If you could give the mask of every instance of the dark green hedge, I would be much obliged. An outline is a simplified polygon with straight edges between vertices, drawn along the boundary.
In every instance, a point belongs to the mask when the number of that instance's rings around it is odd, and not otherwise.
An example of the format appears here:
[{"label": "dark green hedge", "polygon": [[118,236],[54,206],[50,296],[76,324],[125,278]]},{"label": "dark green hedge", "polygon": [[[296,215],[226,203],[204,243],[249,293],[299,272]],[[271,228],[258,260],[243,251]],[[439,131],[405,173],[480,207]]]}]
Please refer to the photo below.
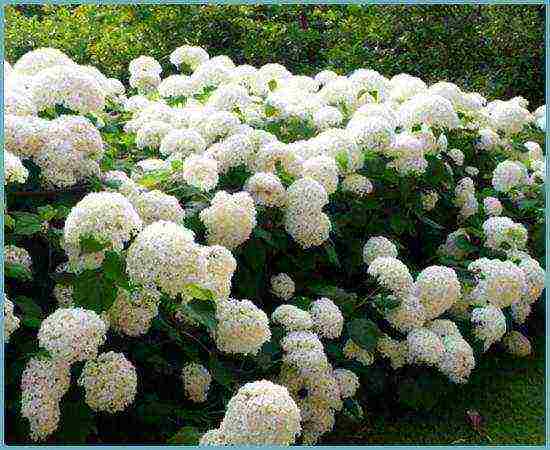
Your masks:
[{"label": "dark green hedge", "polygon": [[92,64],[111,76],[126,79],[128,61],[141,54],[149,54],[159,59],[169,73],[174,70],[169,64],[168,55],[176,47],[186,43],[205,46],[211,54],[227,54],[237,62],[261,65],[270,62],[280,62],[294,72],[310,74],[323,68],[332,68],[344,74],[359,67],[372,67],[388,77],[403,71],[418,76],[430,82],[442,80],[453,81],[466,89],[477,90],[492,98],[523,95],[536,107],[544,102],[544,7],[539,5],[475,6],[471,5],[413,6],[186,6],[165,5],[153,6],[86,6],[7,6],[6,12],[5,44],[7,59],[12,62],[29,50],[41,46],[52,46],[62,49],[78,62]]}]

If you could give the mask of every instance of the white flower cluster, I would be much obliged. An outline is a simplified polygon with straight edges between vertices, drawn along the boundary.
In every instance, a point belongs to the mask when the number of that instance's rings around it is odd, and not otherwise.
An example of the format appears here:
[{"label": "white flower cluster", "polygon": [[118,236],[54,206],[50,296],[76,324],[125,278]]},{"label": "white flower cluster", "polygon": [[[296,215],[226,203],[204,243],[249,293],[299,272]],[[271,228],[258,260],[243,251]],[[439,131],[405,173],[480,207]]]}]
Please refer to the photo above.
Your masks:
[{"label": "white flower cluster", "polygon": [[252,197],[246,192],[242,192],[231,194],[224,191],[218,191],[212,200],[210,207],[201,211],[200,218],[206,227],[208,232],[208,242],[212,245],[216,244],[225,246],[229,249],[233,249],[243,243],[249,238],[252,231],[256,224],[256,211]]},{"label": "white flower cluster", "polygon": [[376,258],[381,257],[391,257],[396,258],[398,255],[398,251],[396,246],[388,239],[382,236],[376,236],[369,239],[366,243],[363,248],[363,259],[366,265],[370,265]]},{"label": "white flower cluster", "polygon": [[331,223],[328,215],[322,212],[322,208],[328,203],[328,197],[327,192],[322,184],[312,178],[306,177],[294,182],[287,190],[287,208],[285,214],[285,227],[287,231],[301,247],[305,249],[320,245],[328,239],[331,228]]},{"label": "white flower cluster", "polygon": [[32,271],[32,261],[31,257],[29,253],[26,249],[12,245],[5,245],[4,248],[4,265],[13,264],[17,264],[21,265],[27,269],[28,271]]},{"label": "white flower cluster", "polygon": [[119,193],[99,192],[88,194],[72,208],[65,222],[64,231],[64,247],[71,263],[75,263],[81,254],[81,239],[90,235],[99,241],[107,244],[109,249],[120,251],[127,242],[142,229],[143,222],[129,200]]},{"label": "white flower cluster", "polygon": [[38,334],[39,345],[50,353],[53,358],[65,361],[70,364],[80,361],[85,361],[96,357],[100,346],[104,344],[106,337],[107,325],[95,312],[81,308],[60,308],[48,316],[41,324]]},{"label": "white flower cluster", "polygon": [[528,237],[527,230],[523,225],[515,222],[511,219],[507,217],[491,217],[483,223],[483,230],[486,238],[485,243],[485,247],[495,250],[517,250],[522,249],[526,246]]},{"label": "white flower cluster", "polygon": [[310,312],[313,323],[313,328],[317,335],[329,339],[334,339],[339,337],[342,332],[344,320],[343,316],[339,308],[329,298],[321,298],[311,303]]},{"label": "white flower cluster", "polygon": [[61,399],[68,389],[70,384],[70,365],[62,360],[33,357],[28,362],[23,372],[21,383],[21,414],[29,421],[30,429],[30,438],[34,441],[40,441],[44,440],[57,429],[60,418],[60,403]]},{"label": "white flower cluster", "polygon": [[158,61],[151,57],[142,55],[132,60],[129,64],[130,80],[130,86],[137,89],[141,93],[147,93],[155,89],[160,84],[161,80],[160,76],[162,69]]},{"label": "white flower cluster", "polygon": [[206,401],[208,392],[212,378],[207,369],[202,365],[195,363],[190,363],[183,367],[181,375],[183,381],[185,393],[188,398],[194,402],[200,403]]},{"label": "white flower cluster", "polygon": [[284,273],[280,273],[271,277],[271,292],[277,297],[281,299],[286,301],[290,300],[293,296],[295,291],[295,284],[292,278],[288,274]]},{"label": "white flower cluster", "polygon": [[301,431],[300,420],[300,410],[286,388],[265,380],[246,384],[232,397],[227,406],[226,412],[219,429],[209,431],[201,440],[201,445],[282,445],[287,446],[293,444]]},{"label": "white flower cluster", "polygon": [[297,331],[305,331],[310,330],[313,326],[312,317],[309,312],[303,310],[293,305],[284,304],[277,307],[272,314],[272,318],[273,322],[278,323],[288,332]]},{"label": "white flower cluster", "polygon": [[456,204],[460,209],[460,215],[465,219],[477,213],[479,206],[476,196],[475,186],[473,181],[470,177],[465,177],[458,182],[455,189],[455,200]]},{"label": "white flower cluster", "polygon": [[244,300],[228,299],[217,302],[216,312],[217,326],[213,334],[219,350],[226,353],[240,353],[246,355],[250,354],[253,355],[259,352],[264,343],[270,340],[271,336],[271,332],[267,315],[249,300]]},{"label": "white flower cluster", "polygon": [[106,353],[101,354],[97,358],[88,360],[85,364],[78,382],[85,389],[85,401],[94,411],[104,411],[112,413],[122,411],[128,407],[134,400],[137,390],[137,374],[135,369],[131,362],[127,360],[123,354],[111,351]]}]

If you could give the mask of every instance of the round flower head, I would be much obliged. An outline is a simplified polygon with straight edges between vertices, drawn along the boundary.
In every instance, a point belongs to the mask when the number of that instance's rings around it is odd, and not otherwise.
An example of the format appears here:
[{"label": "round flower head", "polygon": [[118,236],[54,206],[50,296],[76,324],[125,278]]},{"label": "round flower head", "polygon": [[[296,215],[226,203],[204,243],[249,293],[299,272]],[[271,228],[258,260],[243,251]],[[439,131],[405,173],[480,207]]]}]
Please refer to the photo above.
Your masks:
[{"label": "round flower head", "polygon": [[457,166],[462,166],[464,163],[465,154],[459,149],[456,148],[448,150],[448,155]]},{"label": "round flower head", "polygon": [[329,237],[331,226],[330,218],[325,214],[321,212],[306,213],[302,215],[291,211],[286,212],[285,219],[285,229],[300,246],[305,249],[322,245]]},{"label": "round flower head", "polygon": [[500,309],[492,305],[480,308],[475,308],[472,312],[471,321],[474,326],[474,334],[476,338],[482,341],[484,346],[484,351],[487,351],[492,344],[500,340],[506,332],[506,320],[504,315]]},{"label": "round flower head", "polygon": [[326,156],[319,156],[306,160],[303,164],[303,168],[302,173],[303,177],[309,177],[321,183],[329,195],[335,192],[338,184],[338,168],[334,159]]},{"label": "round flower head", "polygon": [[39,48],[28,52],[21,56],[17,62],[13,65],[13,70],[19,74],[32,76],[37,74],[44,69],[55,66],[72,65],[75,63],[66,54],[55,48]]},{"label": "round flower head", "polygon": [[81,116],[62,115],[50,122],[48,132],[50,136],[70,142],[75,151],[81,152],[89,158],[97,160],[101,159],[104,153],[104,146],[101,134],[89,119]]},{"label": "round flower head", "polygon": [[289,275],[285,273],[281,273],[271,277],[271,292],[277,297],[281,299],[286,301],[292,298],[294,294],[295,290],[295,283]]},{"label": "round flower head", "polygon": [[342,398],[349,398],[354,396],[356,392],[360,385],[359,379],[355,373],[349,370],[345,369],[335,369],[334,372],[334,376],[338,384],[340,390],[340,394]]},{"label": "round flower head", "polygon": [[208,243],[223,245],[229,249],[233,249],[247,240],[256,224],[256,211],[252,197],[246,192],[241,192],[233,194],[229,194],[224,191],[218,191],[211,202],[211,206],[201,211],[200,218],[207,230],[208,238]]},{"label": "round flower head", "polygon": [[218,164],[216,160],[208,155],[202,154],[190,155],[183,161],[183,165],[181,175],[184,181],[191,186],[193,186],[203,191],[209,191],[216,187],[219,181]]},{"label": "round flower head", "polygon": [[268,207],[281,207],[285,205],[286,197],[286,191],[279,178],[275,175],[270,173],[258,172],[248,179],[244,188],[252,197],[257,205],[264,205]]},{"label": "round flower head", "polygon": [[11,336],[14,331],[18,328],[20,324],[20,320],[14,313],[14,304],[4,294],[4,339],[5,343],[9,342]]},{"label": "round flower head", "polygon": [[526,246],[528,237],[527,230],[522,224],[516,223],[511,219],[507,217],[491,217],[483,223],[483,229],[486,238],[485,245],[488,248],[496,250],[521,249]]},{"label": "round flower head", "polygon": [[314,112],[313,117],[313,122],[316,128],[321,131],[333,127],[338,126],[343,120],[343,116],[339,109],[335,107],[330,106],[326,106],[321,108]]},{"label": "round flower head", "polygon": [[491,216],[500,216],[502,213],[503,208],[501,203],[497,198],[493,197],[486,197],[483,202],[484,208],[486,215]]},{"label": "round flower head", "polygon": [[405,128],[410,129],[419,124],[426,124],[432,127],[451,129],[457,128],[460,122],[451,102],[445,98],[438,95],[433,95],[419,94],[414,96],[401,105],[398,112],[401,125]]},{"label": "round flower head", "polygon": [[137,387],[137,374],[135,369],[131,362],[127,360],[123,354],[111,351],[100,355],[95,359],[87,361],[83,369],[78,382],[85,390],[85,400],[88,406],[95,411],[104,411],[112,413],[122,411],[128,407],[133,402],[136,395]]},{"label": "round flower head", "polygon": [[390,290],[396,295],[405,295],[412,292],[413,286],[413,279],[407,267],[400,261],[394,257],[388,256],[382,256],[374,259],[370,264],[368,270],[368,274],[376,278],[379,283],[385,288]]},{"label": "round flower head", "polygon": [[88,235],[92,235],[95,239],[108,244],[108,248],[118,251],[122,250],[125,243],[129,241],[142,227],[142,221],[132,205],[124,196],[118,193],[100,192],[88,194],[72,208],[65,222],[64,231],[64,243],[69,259],[76,259],[80,254],[80,240]]},{"label": "round flower head", "polygon": [[479,175],[479,169],[475,167],[471,166],[466,166],[464,170],[465,170],[466,174],[467,174],[472,177]]},{"label": "round flower head", "polygon": [[141,336],[147,333],[151,326],[152,321],[158,314],[159,299],[160,295],[156,290],[150,288],[139,290],[132,294],[123,289],[119,289],[117,297],[105,316],[111,328],[122,334],[133,337]]},{"label": "round flower head", "polygon": [[201,64],[208,61],[209,57],[208,53],[204,49],[200,47],[190,46],[185,45],[177,48],[171,53],[169,58],[171,63],[179,68],[186,65],[189,69],[194,70]]},{"label": "round flower head", "polygon": [[73,64],[67,65],[58,65],[44,69],[37,74],[33,79],[28,91],[31,98],[39,111],[59,105],[84,115],[90,113],[98,112],[103,110],[105,106],[106,92],[96,79],[80,66]]},{"label": "round flower head", "polygon": [[344,319],[342,314],[338,307],[328,298],[321,298],[312,303],[310,310],[311,318],[312,316],[314,330],[319,336],[331,339],[338,338],[342,332]]},{"label": "round flower head", "polygon": [[421,198],[423,209],[427,211],[430,211],[435,208],[436,205],[439,199],[439,195],[435,191],[431,191],[426,193],[422,194]]},{"label": "round flower head", "polygon": [[441,359],[444,352],[444,346],[439,336],[426,328],[415,328],[407,336],[408,349],[409,353],[409,359],[412,363],[419,364],[423,364],[437,366]]},{"label": "round flower head", "polygon": [[41,324],[38,334],[39,345],[50,353],[54,358],[65,361],[70,364],[96,357],[100,346],[105,342],[106,337],[107,325],[95,312],[80,308],[60,308],[46,318]]},{"label": "round flower head", "polygon": [[220,428],[227,444],[232,445],[290,445],[294,443],[297,436],[301,432],[300,419],[300,410],[289,394],[287,388],[267,381],[263,380],[247,384],[240,388],[236,395],[229,401],[225,415]]},{"label": "round flower head", "polygon": [[249,300],[238,300],[231,299],[218,302],[216,312],[217,326],[214,335],[217,347],[221,351],[227,353],[257,354],[265,342],[269,341],[271,334],[268,317],[262,310],[257,307]]},{"label": "round flower head", "polygon": [[525,357],[529,355],[532,351],[531,344],[528,338],[524,335],[518,331],[511,331],[506,334],[502,340],[502,342],[507,352],[515,356],[520,357]]},{"label": "round flower head", "polygon": [[519,133],[527,123],[532,122],[532,117],[528,110],[518,102],[513,99],[507,101],[497,100],[488,104],[486,108],[497,131],[501,131],[509,135]]},{"label": "round flower head", "polygon": [[537,160],[542,160],[544,159],[544,155],[542,151],[542,149],[538,143],[531,141],[529,141],[524,143],[524,147],[528,150],[527,157],[527,159],[532,161]]},{"label": "round flower head", "polygon": [[442,338],[442,342],[444,347],[444,351],[438,365],[439,370],[449,378],[452,382],[460,384],[466,383],[475,365],[475,360],[471,346],[461,336],[453,335],[447,335]]},{"label": "round flower head", "polygon": [[172,130],[172,126],[160,120],[156,120],[145,124],[138,129],[136,135],[136,145],[140,150],[147,147],[152,148],[159,148],[163,140]]},{"label": "round flower head", "polygon": [[459,299],[461,291],[461,287],[454,269],[442,266],[430,266],[422,271],[418,276],[415,285],[416,294],[424,308],[425,316],[427,320],[432,320],[439,316],[452,307],[455,302]]},{"label": "round flower head", "polygon": [[371,264],[376,258],[381,257],[391,257],[396,258],[398,255],[397,247],[388,239],[382,236],[376,236],[369,239],[366,243],[363,248],[363,259],[366,264]]},{"label": "round flower head", "polygon": [[471,263],[468,267],[469,270],[475,273],[478,280],[477,285],[470,295],[474,299],[483,303],[487,302],[499,308],[503,308],[520,301],[527,287],[524,273],[520,268],[510,261],[502,261],[494,259],[481,258]]},{"label": "round flower head", "polygon": [[[5,151],[13,154],[21,158],[32,157],[37,155],[45,144],[50,134],[49,131],[50,122],[46,120],[33,116],[22,116],[7,114],[4,119],[4,145]],[[4,162],[6,168],[6,156]]]},{"label": "round flower head", "polygon": [[189,284],[199,284],[206,279],[206,257],[200,245],[194,242],[194,233],[183,226],[172,222],[158,221],[146,227],[142,230],[128,249],[127,260],[127,272],[131,280],[135,283],[143,286],[152,284],[156,284],[162,291],[171,296],[184,293]]},{"label": "round flower head", "polygon": [[143,72],[148,72],[158,74],[162,73],[162,68],[158,61],[152,57],[142,55],[132,60],[129,64],[129,72],[132,74]]},{"label": "round flower head", "polygon": [[4,149],[4,185],[14,183],[18,183],[22,184],[26,182],[29,174],[28,171],[22,163],[18,156],[15,155]]},{"label": "round flower head", "polygon": [[528,176],[527,169],[521,162],[507,160],[498,164],[493,173],[492,184],[496,191],[505,193],[516,187],[526,184]]},{"label": "round flower head", "polygon": [[34,441],[40,441],[45,439],[57,429],[60,417],[60,411],[59,402],[70,386],[70,365],[62,360],[32,357],[27,364],[21,378],[21,415],[29,421],[30,429],[30,438]]},{"label": "round flower head", "polygon": [[194,402],[200,403],[206,401],[208,392],[212,378],[209,372],[204,366],[196,363],[190,363],[183,367],[181,375],[184,385],[184,389],[187,397]]},{"label": "round flower head", "polygon": [[281,342],[281,346],[286,353],[283,358],[285,364],[297,370],[301,377],[314,377],[318,375],[329,368],[329,363],[322,344],[317,335],[309,331],[295,331],[287,334]]},{"label": "round flower head", "polygon": [[183,220],[184,212],[177,198],[157,190],[137,194],[130,197],[131,202],[145,225],[161,220],[179,223]]},{"label": "round flower head", "polygon": [[390,121],[385,117],[377,114],[368,117],[360,116],[351,120],[346,127],[356,144],[362,148],[377,151],[381,151],[391,144],[395,136],[395,124]]},{"label": "round flower head", "polygon": [[17,264],[21,265],[27,269],[28,271],[32,271],[32,260],[30,255],[26,249],[12,245],[5,245],[4,248],[4,265]]},{"label": "round flower head", "polygon": [[287,190],[287,209],[297,214],[301,214],[320,211],[329,202],[327,192],[321,183],[311,178],[301,178],[290,185]]},{"label": "round flower head", "polygon": [[162,138],[159,151],[163,155],[168,155],[176,153],[180,153],[183,157],[194,153],[201,153],[205,151],[207,146],[206,142],[200,133],[192,129],[175,129],[170,131]]},{"label": "round flower head", "polygon": [[190,77],[182,75],[171,75],[160,82],[157,87],[160,96],[164,98],[175,97],[191,97],[195,93],[197,86]]},{"label": "round flower head", "polygon": [[276,308],[272,315],[272,319],[273,321],[282,325],[286,331],[290,332],[295,331],[305,331],[310,329],[313,325],[312,317],[309,313],[293,305],[281,305]]}]

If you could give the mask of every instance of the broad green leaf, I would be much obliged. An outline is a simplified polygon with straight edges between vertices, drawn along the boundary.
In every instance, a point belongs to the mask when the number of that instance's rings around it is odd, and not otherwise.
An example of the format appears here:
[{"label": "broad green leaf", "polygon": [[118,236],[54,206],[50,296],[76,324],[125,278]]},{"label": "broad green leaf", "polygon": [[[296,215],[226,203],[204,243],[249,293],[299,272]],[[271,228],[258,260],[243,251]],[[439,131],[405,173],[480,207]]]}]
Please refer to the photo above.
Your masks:
[{"label": "broad green leaf", "polygon": [[208,367],[211,374],[214,379],[223,386],[230,388],[233,382],[233,377],[231,371],[225,367],[221,361],[214,355],[211,355],[209,361]]},{"label": "broad green leaf", "polygon": [[97,270],[85,270],[76,277],[73,287],[73,299],[78,306],[101,313],[109,309],[115,301],[118,291],[116,284],[111,280],[104,276],[102,268]]},{"label": "broad green leaf", "polygon": [[215,301],[215,297],[212,291],[194,284],[190,284],[185,287],[185,294],[195,299]]},{"label": "broad green leaf", "polygon": [[381,335],[381,332],[376,324],[370,320],[366,319],[362,319],[358,318],[348,322],[347,329],[350,337],[353,341],[355,343],[366,351],[371,352],[375,350],[378,339]]},{"label": "broad green leaf", "polygon": [[216,317],[216,309],[215,302],[210,300],[200,300],[194,299],[187,303],[182,303],[181,308],[189,317],[191,319],[203,325],[210,330],[214,330],[217,324]]},{"label": "broad green leaf", "polygon": [[24,281],[32,281],[32,274],[26,267],[21,264],[17,263],[11,263],[5,264],[4,271],[5,277],[13,278]]},{"label": "broad green leaf", "polygon": [[12,214],[15,218],[15,224],[14,233],[21,235],[32,235],[40,232],[42,229],[43,220],[38,215],[30,213],[24,212],[17,212]]},{"label": "broad green leaf", "polygon": [[22,312],[21,317],[22,323],[26,326],[32,328],[38,328],[42,320],[43,311],[39,305],[32,299],[28,297],[22,296],[18,296],[14,301],[14,302]]},{"label": "broad green leaf", "polygon": [[326,243],[324,247],[328,257],[330,263],[335,266],[340,266],[340,262],[334,246],[332,243]]}]

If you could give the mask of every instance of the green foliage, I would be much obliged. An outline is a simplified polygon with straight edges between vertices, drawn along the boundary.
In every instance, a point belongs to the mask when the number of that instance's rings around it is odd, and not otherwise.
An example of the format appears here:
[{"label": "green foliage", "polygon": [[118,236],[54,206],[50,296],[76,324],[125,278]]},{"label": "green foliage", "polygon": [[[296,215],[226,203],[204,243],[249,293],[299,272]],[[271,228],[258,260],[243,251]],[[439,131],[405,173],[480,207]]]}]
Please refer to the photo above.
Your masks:
[{"label": "green foliage", "polygon": [[284,61],[286,67],[294,73],[311,74],[326,68],[345,74],[359,67],[370,67],[389,77],[403,71],[430,81],[450,80],[465,89],[478,91],[493,98],[523,95],[536,107],[544,102],[544,7],[539,5],[441,5],[419,6],[341,5],[258,5],[254,6],[174,5],[124,5],[34,6],[7,6],[5,38],[6,58],[11,64],[29,50],[43,46],[55,47],[64,51],[78,62],[93,65],[109,76],[128,80],[127,63],[141,54],[153,56],[162,63],[165,76],[175,72],[166,55],[182,44],[205,46],[211,55],[226,54],[238,63],[258,66],[274,61]]}]

